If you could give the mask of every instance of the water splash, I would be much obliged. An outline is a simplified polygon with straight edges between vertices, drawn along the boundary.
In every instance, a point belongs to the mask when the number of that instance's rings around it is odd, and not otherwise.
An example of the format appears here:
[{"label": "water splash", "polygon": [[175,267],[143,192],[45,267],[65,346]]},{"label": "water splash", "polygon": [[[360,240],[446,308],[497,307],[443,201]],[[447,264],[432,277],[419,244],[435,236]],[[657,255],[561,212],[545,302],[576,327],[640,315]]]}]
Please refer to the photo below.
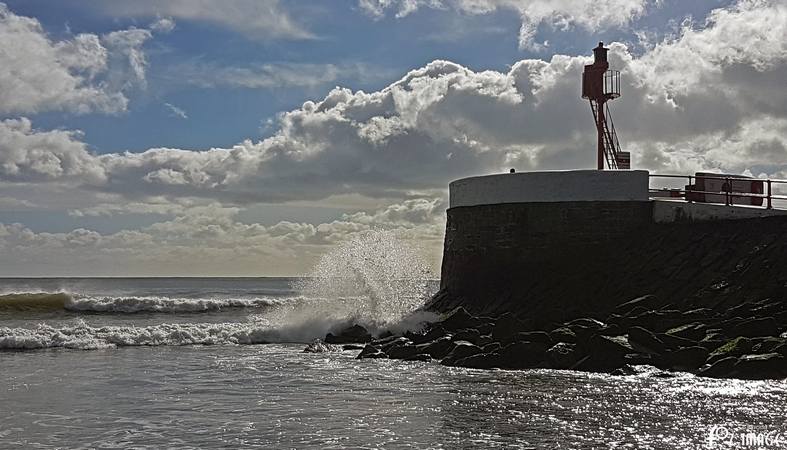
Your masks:
[{"label": "water splash", "polygon": [[429,319],[420,314],[415,320],[411,314],[422,306],[432,293],[434,276],[419,251],[399,237],[394,231],[374,230],[363,233],[352,239],[336,246],[319,260],[309,277],[302,281],[298,287],[303,297],[310,300],[300,304],[285,313],[281,319],[283,327],[291,329],[294,339],[301,340],[307,338],[322,337],[327,332],[352,323],[361,324],[373,332],[378,331],[411,327],[413,323]]}]

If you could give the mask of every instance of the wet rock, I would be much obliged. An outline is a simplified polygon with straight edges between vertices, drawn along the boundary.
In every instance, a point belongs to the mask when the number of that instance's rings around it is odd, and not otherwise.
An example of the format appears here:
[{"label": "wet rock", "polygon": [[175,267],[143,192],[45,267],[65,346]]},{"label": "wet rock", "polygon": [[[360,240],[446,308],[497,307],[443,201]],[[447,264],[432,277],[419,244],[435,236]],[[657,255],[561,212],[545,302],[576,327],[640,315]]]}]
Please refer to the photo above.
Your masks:
[{"label": "wet rock", "polygon": [[478,354],[482,352],[481,348],[467,341],[460,341],[453,343],[455,344],[452,350],[446,357],[442,359],[441,364],[449,366],[454,365],[455,362],[468,357]]},{"label": "wet rock", "polygon": [[482,336],[483,335],[491,335],[494,326],[494,322],[487,318],[483,318],[482,320],[489,320],[491,321],[486,321],[480,325],[476,328]]},{"label": "wet rock", "polygon": [[663,343],[668,350],[676,350],[680,348],[696,346],[697,342],[692,340],[668,334],[664,333],[660,333],[656,335]]},{"label": "wet rock", "polygon": [[447,330],[440,324],[436,324],[429,329],[426,333],[409,333],[405,336],[408,338],[416,345],[424,343],[433,341],[441,337],[445,336],[449,334]]},{"label": "wet rock", "polygon": [[504,368],[519,369],[525,369],[538,367],[545,360],[546,356],[547,345],[541,343],[522,341],[518,341],[510,344],[500,349],[498,353],[500,354],[500,362]]},{"label": "wet rock", "polygon": [[396,335],[391,335],[386,337],[377,339],[370,342],[369,344],[370,344],[377,347],[381,347],[390,343],[394,341],[395,340],[404,338],[402,337],[404,336]]},{"label": "wet rock", "polygon": [[783,356],[777,353],[770,353],[758,355],[749,354],[739,357],[733,369],[733,376],[737,378],[748,379],[779,379],[787,376],[787,359]]},{"label": "wet rock", "polygon": [[617,376],[626,376],[633,375],[637,374],[637,372],[632,366],[628,364],[624,364],[624,365],[618,368],[613,370],[610,375]]},{"label": "wet rock", "polygon": [[372,341],[372,335],[363,327],[357,324],[342,330],[335,335],[331,333],[328,333],[325,338],[325,342],[331,344],[365,343]]},{"label": "wet rock", "polygon": [[723,345],[711,352],[708,358],[707,363],[711,364],[718,360],[732,356],[737,357],[750,352],[754,344],[752,340],[745,337],[738,337],[728,341]]},{"label": "wet rock", "polygon": [[663,341],[650,331],[642,327],[634,326],[629,329],[628,336],[628,340],[633,349],[638,352],[643,353],[660,355],[666,351],[666,347]]},{"label": "wet rock", "polygon": [[409,339],[402,336],[393,339],[380,345],[375,345],[382,351],[386,353],[392,348],[404,345],[408,345],[412,343]]},{"label": "wet rock", "polygon": [[475,342],[479,347],[483,347],[493,342],[491,335],[484,335],[480,336],[477,342]]},{"label": "wet rock", "polygon": [[764,337],[760,338],[754,338],[751,352],[755,354],[760,354],[771,353],[777,347],[785,343],[784,339],[773,337]]},{"label": "wet rock", "polygon": [[549,334],[552,341],[556,342],[577,343],[577,338],[576,333],[567,327],[561,327],[554,330]]},{"label": "wet rock", "polygon": [[356,359],[373,358],[387,358],[387,355],[383,352],[377,347],[371,344],[367,344],[363,349],[357,356]]},{"label": "wet rock", "polygon": [[783,356],[787,357],[787,344],[781,344],[772,349],[772,353],[777,353]]},{"label": "wet rock", "polygon": [[366,347],[364,346],[366,345],[354,344],[346,344],[342,346],[342,349],[346,351],[349,350],[361,350]]},{"label": "wet rock", "polygon": [[540,331],[532,331],[530,332],[520,332],[515,335],[514,339],[517,341],[523,341],[536,342],[544,344],[550,346],[554,344],[554,343],[548,332]]},{"label": "wet rock", "polygon": [[662,310],[658,311],[649,311],[633,317],[628,318],[627,322],[631,325],[641,326],[646,329],[661,333],[669,329],[685,323],[686,319],[680,311],[676,310]]},{"label": "wet rock", "polygon": [[420,353],[418,347],[408,342],[400,345],[393,346],[389,348],[385,351],[391,359],[405,359],[416,355]]},{"label": "wet rock", "polygon": [[497,318],[491,334],[494,341],[497,341],[502,343],[511,341],[518,332],[525,331],[525,324],[516,318],[510,313],[506,313]]},{"label": "wet rock", "polygon": [[696,322],[694,322],[674,327],[668,330],[665,334],[691,340],[696,342],[704,338],[706,334],[706,325]]},{"label": "wet rock", "polygon": [[454,363],[455,366],[462,367],[480,369],[489,369],[501,367],[501,356],[497,353],[480,353],[459,360]]},{"label": "wet rock", "polygon": [[498,342],[493,342],[483,346],[482,349],[483,353],[492,353],[496,352],[502,348],[502,345]]},{"label": "wet rock", "polygon": [[595,330],[599,330],[605,327],[607,325],[602,322],[595,319],[589,318],[581,318],[570,321],[566,325],[570,327],[579,326],[588,329]]},{"label": "wet rock", "polygon": [[635,352],[624,336],[611,337],[599,335],[596,335],[587,342],[588,356],[581,360],[571,368],[571,369],[593,372],[604,372],[609,373],[625,364],[625,355]]},{"label": "wet rock", "polygon": [[451,341],[450,337],[442,337],[432,342],[418,345],[418,352],[428,354],[435,359],[442,359],[454,348],[455,343]]},{"label": "wet rock", "polygon": [[342,347],[335,345],[329,344],[318,339],[307,345],[308,346],[302,351],[305,353],[316,353],[337,352],[342,352]]},{"label": "wet rock", "polygon": [[730,331],[730,335],[747,337],[770,336],[778,335],[780,331],[778,326],[773,318],[767,317],[769,318],[762,318],[746,320],[733,327]]},{"label": "wet rock", "polygon": [[704,364],[710,352],[706,348],[699,346],[681,348],[675,351],[665,353],[661,358],[663,366],[672,370],[683,371],[693,371]]},{"label": "wet rock", "polygon": [[480,339],[481,335],[477,329],[470,328],[468,329],[463,329],[458,331],[453,335],[452,340],[456,342],[457,341],[467,341],[477,345]]},{"label": "wet rock", "polygon": [[738,360],[738,357],[725,357],[705,366],[699,370],[698,375],[713,378],[719,378],[728,377]]},{"label": "wet rock", "polygon": [[576,344],[560,342],[546,350],[546,361],[549,368],[558,369],[568,369],[577,363],[580,358],[580,354],[576,347]]},{"label": "wet rock", "polygon": [[468,313],[464,308],[460,306],[451,311],[445,319],[440,323],[442,327],[449,331],[454,331],[469,328],[474,328],[478,326],[482,323],[480,319]]},{"label": "wet rock", "polygon": [[634,365],[644,365],[655,366],[659,364],[660,355],[641,353],[631,353],[624,355],[623,359],[625,364]]}]

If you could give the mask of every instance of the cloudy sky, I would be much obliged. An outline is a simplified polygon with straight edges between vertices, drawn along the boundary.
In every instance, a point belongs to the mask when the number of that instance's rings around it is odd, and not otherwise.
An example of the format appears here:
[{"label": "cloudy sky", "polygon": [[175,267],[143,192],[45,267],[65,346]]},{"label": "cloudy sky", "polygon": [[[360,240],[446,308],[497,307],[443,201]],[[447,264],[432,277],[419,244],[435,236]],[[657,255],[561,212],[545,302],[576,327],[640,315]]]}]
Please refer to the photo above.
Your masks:
[{"label": "cloudy sky", "polygon": [[304,273],[333,245],[371,228],[398,230],[425,252],[436,269],[440,261],[448,181],[470,175],[517,170],[591,168],[595,163],[593,122],[588,105],[580,98],[580,74],[598,40],[609,43],[611,65],[622,72],[622,97],[610,105],[623,147],[632,153],[632,166],[667,174],[708,170],[787,178],[787,2],[781,1],[676,0],[345,0],[339,1],[213,0],[8,0],[0,5],[0,276],[295,275]]}]

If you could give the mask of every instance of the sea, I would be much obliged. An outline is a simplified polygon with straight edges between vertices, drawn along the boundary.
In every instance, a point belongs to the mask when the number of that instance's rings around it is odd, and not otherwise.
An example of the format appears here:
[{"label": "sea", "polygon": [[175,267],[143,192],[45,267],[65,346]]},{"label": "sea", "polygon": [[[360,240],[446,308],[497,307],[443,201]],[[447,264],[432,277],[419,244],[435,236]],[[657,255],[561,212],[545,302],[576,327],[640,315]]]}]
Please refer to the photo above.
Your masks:
[{"label": "sea", "polygon": [[[317,284],[313,278],[126,278],[0,279],[0,448],[270,448],[461,448],[594,449],[787,448],[787,386],[781,381],[714,380],[681,373],[667,375],[643,366],[635,376],[622,376],[546,370],[516,371],[451,368],[435,363],[355,359],[358,350],[304,354],[304,346],[345,319],[352,320],[365,310],[382,327],[390,308],[403,307],[402,301],[380,301],[380,288],[363,287],[341,299],[331,298],[330,276]],[[435,280],[424,280],[416,297],[403,305],[410,308],[436,289]],[[393,282],[398,296],[413,283]]]}]

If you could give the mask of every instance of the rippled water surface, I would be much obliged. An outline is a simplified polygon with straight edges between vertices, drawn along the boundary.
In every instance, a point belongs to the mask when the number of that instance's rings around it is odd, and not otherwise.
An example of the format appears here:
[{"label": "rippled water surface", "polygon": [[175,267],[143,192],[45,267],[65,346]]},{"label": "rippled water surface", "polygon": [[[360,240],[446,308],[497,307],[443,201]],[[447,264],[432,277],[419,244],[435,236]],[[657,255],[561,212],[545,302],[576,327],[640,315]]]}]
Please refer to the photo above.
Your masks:
[{"label": "rippled water surface", "polygon": [[[787,436],[787,387],[784,382],[710,380],[684,374],[662,379],[647,371],[638,376],[622,377],[555,371],[482,371],[445,367],[432,363],[353,359],[357,352],[302,354],[304,344],[263,344],[277,327],[278,308],[319,300],[302,298],[289,279],[125,280],[0,280],[0,448],[407,448],[493,448],[759,448],[739,444],[708,446],[711,427],[722,427],[733,439],[745,432]],[[22,294],[66,292],[69,298]],[[787,438],[776,444],[760,448],[787,448]]]},{"label": "rippled water surface", "polygon": [[553,371],[482,371],[446,368],[436,364],[353,359],[354,353],[303,354],[301,345],[272,344],[256,346],[137,347],[91,351],[63,350],[0,354],[4,374],[0,387],[0,437],[4,447],[127,447],[131,446],[311,448],[340,447],[414,447],[625,448],[697,448],[705,444],[711,426],[722,424],[732,431],[784,430],[787,398],[783,383],[704,380],[689,376],[666,379],[650,377],[613,377]]}]

